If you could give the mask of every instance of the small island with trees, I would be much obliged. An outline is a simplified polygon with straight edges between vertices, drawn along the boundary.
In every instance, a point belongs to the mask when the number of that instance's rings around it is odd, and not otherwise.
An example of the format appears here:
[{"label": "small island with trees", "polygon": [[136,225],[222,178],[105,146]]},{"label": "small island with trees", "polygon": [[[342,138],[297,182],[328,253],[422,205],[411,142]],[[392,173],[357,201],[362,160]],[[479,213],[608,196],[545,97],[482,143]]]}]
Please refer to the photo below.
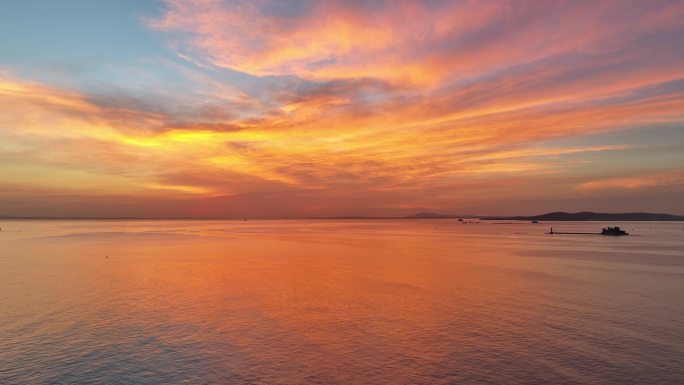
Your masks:
[{"label": "small island with trees", "polygon": [[620,236],[625,235],[629,235],[626,231],[617,226],[613,226],[615,227],[607,227],[602,229],[601,235]]}]

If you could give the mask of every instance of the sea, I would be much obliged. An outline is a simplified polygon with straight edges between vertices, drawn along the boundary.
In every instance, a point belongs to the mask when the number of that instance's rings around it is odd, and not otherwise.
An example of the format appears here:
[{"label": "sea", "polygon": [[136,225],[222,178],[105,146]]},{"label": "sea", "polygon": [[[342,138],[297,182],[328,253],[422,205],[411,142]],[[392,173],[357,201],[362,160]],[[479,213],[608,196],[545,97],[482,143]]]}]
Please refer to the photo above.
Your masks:
[{"label": "sea", "polygon": [[[684,384],[684,222],[529,222],[440,219],[407,220],[20,220],[0,223],[0,384],[564,384]],[[607,225],[617,225],[631,233],[627,236],[545,234],[553,227],[555,232],[598,232]]]}]

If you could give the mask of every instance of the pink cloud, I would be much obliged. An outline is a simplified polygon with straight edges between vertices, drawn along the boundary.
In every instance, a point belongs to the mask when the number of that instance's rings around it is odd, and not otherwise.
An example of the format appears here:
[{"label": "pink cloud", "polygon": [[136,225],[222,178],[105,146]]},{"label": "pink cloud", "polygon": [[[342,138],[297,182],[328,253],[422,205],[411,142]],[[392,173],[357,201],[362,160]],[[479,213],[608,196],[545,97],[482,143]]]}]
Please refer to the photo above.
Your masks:
[{"label": "pink cloud", "polygon": [[664,29],[676,25],[684,12],[684,7],[676,2],[645,3],[641,2],[529,2],[503,1],[490,3],[473,1],[433,3],[406,1],[376,2],[366,5],[341,1],[323,1],[297,4],[296,11],[285,11],[287,3],[272,1],[189,1],[167,0],[164,16],[147,22],[154,29],[175,33],[172,43],[179,53],[198,63],[207,63],[259,76],[270,75],[292,75],[312,79],[335,79],[373,77],[391,81],[419,84],[477,76],[508,67],[567,52],[621,51],[643,30]]}]

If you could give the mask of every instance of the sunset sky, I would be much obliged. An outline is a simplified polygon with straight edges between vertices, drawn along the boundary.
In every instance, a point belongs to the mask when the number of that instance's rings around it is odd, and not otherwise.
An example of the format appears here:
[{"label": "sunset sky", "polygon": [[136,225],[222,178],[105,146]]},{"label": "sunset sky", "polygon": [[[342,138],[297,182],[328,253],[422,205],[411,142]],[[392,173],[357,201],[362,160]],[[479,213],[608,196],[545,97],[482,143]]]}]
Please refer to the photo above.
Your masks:
[{"label": "sunset sky", "polygon": [[0,215],[49,216],[231,217],[394,216],[429,211],[448,213],[533,214],[551,211],[645,211],[684,214],[684,1],[280,1],[0,0]]}]

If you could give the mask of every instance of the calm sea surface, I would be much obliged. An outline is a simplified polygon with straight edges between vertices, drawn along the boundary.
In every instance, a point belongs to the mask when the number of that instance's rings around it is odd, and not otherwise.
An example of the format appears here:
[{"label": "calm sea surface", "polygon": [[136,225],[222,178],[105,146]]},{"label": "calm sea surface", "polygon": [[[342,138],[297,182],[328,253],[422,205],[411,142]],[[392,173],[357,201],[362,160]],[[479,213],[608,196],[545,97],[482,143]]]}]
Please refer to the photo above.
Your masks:
[{"label": "calm sea surface", "polygon": [[3,221],[0,236],[0,384],[577,384],[684,384],[684,223],[617,223],[634,234],[624,238],[587,235],[544,235],[551,225],[555,231],[599,231],[604,222],[460,224],[454,220],[306,220],[292,221]]}]

